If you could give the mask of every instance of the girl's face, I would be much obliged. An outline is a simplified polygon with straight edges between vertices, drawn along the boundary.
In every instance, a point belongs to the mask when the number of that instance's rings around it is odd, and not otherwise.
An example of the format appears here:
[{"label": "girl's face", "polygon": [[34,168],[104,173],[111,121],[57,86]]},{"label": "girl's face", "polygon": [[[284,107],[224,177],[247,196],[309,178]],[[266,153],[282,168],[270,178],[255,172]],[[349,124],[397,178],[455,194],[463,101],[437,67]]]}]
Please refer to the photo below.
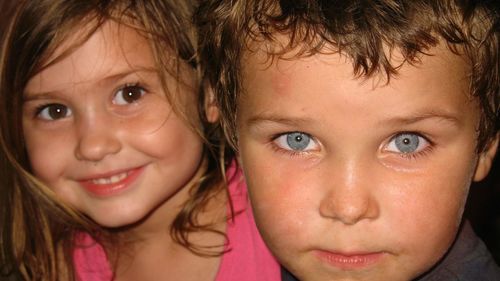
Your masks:
[{"label": "girl's face", "polygon": [[[72,53],[41,71],[28,82],[24,93],[23,126],[27,149],[33,173],[51,188],[60,199],[73,206],[100,224],[107,227],[119,227],[138,222],[157,209],[174,216],[172,208],[177,208],[188,196],[187,186],[199,168],[202,157],[202,140],[172,109],[166,98],[148,41],[133,29],[110,21],[106,23]],[[195,82],[185,77],[182,84],[170,76],[167,83],[171,92],[178,91],[189,116],[196,116]],[[78,34],[70,38],[59,47],[54,56],[59,55],[77,39]]]}]

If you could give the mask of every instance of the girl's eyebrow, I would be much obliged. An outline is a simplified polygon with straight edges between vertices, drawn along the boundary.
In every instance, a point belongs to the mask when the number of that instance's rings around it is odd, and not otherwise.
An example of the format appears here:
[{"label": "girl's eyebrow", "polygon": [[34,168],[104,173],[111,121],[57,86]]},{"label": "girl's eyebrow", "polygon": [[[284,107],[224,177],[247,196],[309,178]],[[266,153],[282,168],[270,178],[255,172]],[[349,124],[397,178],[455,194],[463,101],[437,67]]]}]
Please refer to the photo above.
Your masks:
[{"label": "girl's eyebrow", "polygon": [[22,101],[25,102],[35,101],[38,100],[49,99],[53,96],[55,92],[34,93],[27,93],[25,92],[22,97]]},{"label": "girl's eyebrow", "polygon": [[156,74],[159,72],[156,68],[150,67],[136,67],[128,69],[121,71],[121,70],[113,72],[99,80],[98,83],[107,83],[119,80],[130,75],[134,74],[145,73],[150,75],[152,74]]},{"label": "girl's eyebrow", "polygon": [[[136,67],[127,69],[115,71],[108,75],[97,81],[96,80],[96,84],[107,84],[112,83],[131,75],[140,75],[138,74],[155,75],[160,72],[155,68],[151,67]],[[48,99],[52,97],[57,94],[59,90],[53,91],[47,91],[38,93],[36,92],[31,92],[25,91],[23,94],[23,102],[27,102],[35,100]]]}]

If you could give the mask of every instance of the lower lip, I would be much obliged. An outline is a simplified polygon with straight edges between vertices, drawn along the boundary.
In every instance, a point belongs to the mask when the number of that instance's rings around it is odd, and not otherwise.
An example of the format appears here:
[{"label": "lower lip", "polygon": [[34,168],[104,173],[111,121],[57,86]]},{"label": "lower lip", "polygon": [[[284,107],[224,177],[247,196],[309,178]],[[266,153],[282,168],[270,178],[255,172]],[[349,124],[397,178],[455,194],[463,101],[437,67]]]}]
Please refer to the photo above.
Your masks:
[{"label": "lower lip", "polygon": [[327,251],[320,251],[315,252],[316,256],[321,260],[337,268],[344,270],[357,270],[367,268],[379,262],[383,258],[385,254],[382,252],[369,253],[355,254],[348,254],[350,255],[336,253]]},{"label": "lower lip", "polygon": [[127,171],[128,173],[127,177],[118,182],[110,184],[96,184],[89,180],[87,181],[81,181],[80,183],[87,191],[96,196],[103,197],[115,195],[122,192],[130,187],[142,173],[144,171],[145,165],[137,168]]}]

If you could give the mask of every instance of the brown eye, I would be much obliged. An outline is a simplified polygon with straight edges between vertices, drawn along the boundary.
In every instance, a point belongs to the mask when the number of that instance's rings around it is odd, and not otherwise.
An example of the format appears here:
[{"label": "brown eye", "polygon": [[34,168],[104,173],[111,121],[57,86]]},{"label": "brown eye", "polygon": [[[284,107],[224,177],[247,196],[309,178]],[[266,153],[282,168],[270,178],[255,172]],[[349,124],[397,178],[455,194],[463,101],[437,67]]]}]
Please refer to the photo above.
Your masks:
[{"label": "brown eye", "polygon": [[145,94],[145,90],[141,87],[136,85],[130,85],[124,87],[117,91],[113,99],[113,103],[120,105],[124,105],[133,103],[140,99]]},{"label": "brown eye", "polygon": [[42,119],[47,120],[55,120],[65,118],[71,115],[72,113],[71,108],[70,110],[67,106],[60,104],[50,104],[44,106],[39,110],[37,115]]}]

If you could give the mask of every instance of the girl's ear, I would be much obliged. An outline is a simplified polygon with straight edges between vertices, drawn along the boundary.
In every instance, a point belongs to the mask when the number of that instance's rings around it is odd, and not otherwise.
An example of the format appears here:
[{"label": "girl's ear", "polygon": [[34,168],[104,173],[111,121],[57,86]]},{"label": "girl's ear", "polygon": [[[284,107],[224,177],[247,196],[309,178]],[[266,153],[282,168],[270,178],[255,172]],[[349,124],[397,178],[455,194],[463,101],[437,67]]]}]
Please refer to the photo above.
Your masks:
[{"label": "girl's ear", "polygon": [[488,146],[487,149],[482,152],[479,156],[478,161],[473,180],[476,181],[480,181],[484,179],[490,171],[494,158],[496,154],[499,142],[499,134],[497,134],[497,136],[491,142]]},{"label": "girl's ear", "polygon": [[217,122],[219,119],[220,113],[215,99],[215,95],[212,88],[208,82],[206,82],[203,84],[205,96],[204,104],[206,117],[208,122],[213,123]]}]

